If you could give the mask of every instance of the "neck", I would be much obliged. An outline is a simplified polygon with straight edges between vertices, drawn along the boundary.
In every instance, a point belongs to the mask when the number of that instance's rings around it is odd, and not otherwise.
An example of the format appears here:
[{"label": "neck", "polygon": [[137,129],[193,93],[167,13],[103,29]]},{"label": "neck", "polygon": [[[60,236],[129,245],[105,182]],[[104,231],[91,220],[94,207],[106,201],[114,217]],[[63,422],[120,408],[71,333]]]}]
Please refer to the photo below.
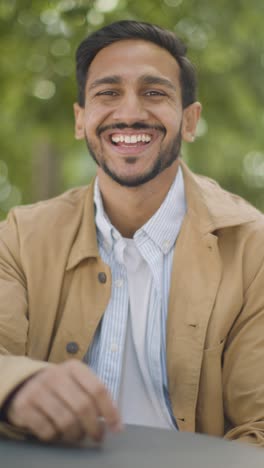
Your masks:
[{"label": "neck", "polygon": [[102,197],[105,211],[114,227],[120,232],[123,237],[132,238],[136,231],[142,227],[154,214],[158,210],[165,198],[175,178],[179,164],[178,160],[166,169],[154,179],[141,186],[133,188],[123,187],[115,182],[99,168],[98,171],[98,178],[100,190]]}]

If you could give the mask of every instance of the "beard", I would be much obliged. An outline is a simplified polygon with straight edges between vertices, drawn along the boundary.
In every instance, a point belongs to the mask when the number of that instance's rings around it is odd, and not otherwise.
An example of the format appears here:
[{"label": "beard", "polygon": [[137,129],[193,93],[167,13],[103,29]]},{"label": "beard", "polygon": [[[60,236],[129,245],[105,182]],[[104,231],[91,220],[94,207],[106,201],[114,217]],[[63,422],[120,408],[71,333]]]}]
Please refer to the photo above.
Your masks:
[{"label": "beard", "polygon": [[[91,156],[97,165],[113,180],[122,186],[131,188],[140,186],[150,181],[174,163],[180,155],[182,138],[181,135],[182,122],[181,124],[178,133],[172,141],[165,148],[160,150],[152,166],[148,171],[140,175],[127,177],[119,175],[110,169],[107,163],[107,161],[103,154],[95,150],[91,141],[85,135],[85,138],[88,150]],[[132,164],[136,162],[137,158],[130,158],[127,159],[127,164]]]}]

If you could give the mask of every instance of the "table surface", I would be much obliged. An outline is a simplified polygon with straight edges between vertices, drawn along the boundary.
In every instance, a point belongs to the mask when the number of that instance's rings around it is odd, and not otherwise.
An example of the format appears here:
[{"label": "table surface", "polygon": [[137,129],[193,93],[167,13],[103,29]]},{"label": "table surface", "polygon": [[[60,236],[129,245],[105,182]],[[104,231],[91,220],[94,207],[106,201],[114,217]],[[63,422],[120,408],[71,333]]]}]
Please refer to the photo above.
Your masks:
[{"label": "table surface", "polygon": [[34,442],[19,442],[0,439],[0,468],[89,468],[212,468],[264,468],[264,449],[251,447],[237,442],[228,442],[217,438],[188,433],[180,433],[175,431],[154,429],[132,426],[127,426],[123,433],[116,435],[108,434],[102,447],[92,448],[87,446],[81,447],[68,447],[46,445]]}]

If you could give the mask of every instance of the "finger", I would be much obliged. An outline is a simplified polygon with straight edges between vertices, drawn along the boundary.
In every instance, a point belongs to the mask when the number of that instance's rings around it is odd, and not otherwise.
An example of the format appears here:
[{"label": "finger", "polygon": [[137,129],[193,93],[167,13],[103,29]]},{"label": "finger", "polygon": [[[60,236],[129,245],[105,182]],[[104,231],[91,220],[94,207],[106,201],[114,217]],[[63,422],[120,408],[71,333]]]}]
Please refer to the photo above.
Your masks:
[{"label": "finger", "polygon": [[[63,394],[63,386],[59,385],[58,379],[53,377],[54,372],[44,373],[40,374],[26,384],[15,397],[8,414],[9,419],[15,426],[30,428],[35,435],[41,436],[42,427],[40,427],[41,416],[43,419],[43,429],[45,432],[45,422],[49,427],[44,435],[44,440],[59,439],[63,436],[72,441],[79,440],[83,437],[85,433],[78,419],[62,399],[55,395],[52,390],[52,385],[57,386]],[[35,420],[38,426],[34,426]],[[50,425],[54,428],[51,430]]]},{"label": "finger", "polygon": [[30,430],[30,432],[43,441],[48,442],[54,441],[59,439],[60,435],[56,427],[53,423],[47,416],[37,409],[32,408],[30,416],[27,420],[26,424],[26,428]]},{"label": "finger", "polygon": [[64,402],[60,395],[53,393],[51,389],[47,387],[43,393],[42,399],[33,400],[32,403],[37,411],[41,413],[51,422],[55,429],[57,435],[57,439],[63,439],[74,442],[80,440],[84,437],[85,433],[81,424],[79,420],[68,405]]},{"label": "finger", "polygon": [[13,409],[10,410],[12,423],[18,427],[29,430],[30,432],[41,440],[46,441],[51,441],[56,439],[59,435],[56,427],[49,418],[38,409],[31,406],[32,407],[25,408],[24,411],[16,412],[13,413]]},{"label": "finger", "polygon": [[80,431],[83,435],[89,435],[94,441],[101,441],[104,433],[104,428],[100,420],[100,415],[96,406],[92,398],[69,376],[66,375],[61,378],[61,386],[52,388],[50,390],[62,403],[66,407],[69,409],[74,416],[74,418],[78,423]]},{"label": "finger", "polygon": [[113,431],[117,431],[121,430],[122,426],[118,410],[106,388],[102,382],[98,378],[88,367],[87,372],[83,372],[82,367],[83,369],[84,364],[78,363],[82,366],[81,370],[79,366],[73,365],[71,366],[70,370],[74,379],[78,383],[85,393],[91,397],[94,405],[97,409],[98,414],[104,419],[107,426]]}]

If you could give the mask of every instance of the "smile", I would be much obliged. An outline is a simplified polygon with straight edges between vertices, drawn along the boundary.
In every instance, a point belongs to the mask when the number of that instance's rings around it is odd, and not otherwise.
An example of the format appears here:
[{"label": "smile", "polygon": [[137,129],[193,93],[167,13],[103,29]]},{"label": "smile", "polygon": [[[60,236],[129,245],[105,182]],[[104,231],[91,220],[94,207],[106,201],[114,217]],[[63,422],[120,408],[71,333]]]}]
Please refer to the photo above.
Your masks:
[{"label": "smile", "polygon": [[163,129],[153,128],[136,130],[131,128],[121,129],[114,128],[110,128],[102,132],[102,139],[109,145],[110,145],[116,154],[118,153],[122,156],[141,156],[148,154],[154,144],[161,140],[164,136],[165,132],[163,132]]},{"label": "smile", "polygon": [[110,136],[110,141],[116,145],[122,144],[129,145],[142,144],[147,144],[151,141],[152,137],[151,135],[146,133],[138,134],[121,134],[115,133]]}]

